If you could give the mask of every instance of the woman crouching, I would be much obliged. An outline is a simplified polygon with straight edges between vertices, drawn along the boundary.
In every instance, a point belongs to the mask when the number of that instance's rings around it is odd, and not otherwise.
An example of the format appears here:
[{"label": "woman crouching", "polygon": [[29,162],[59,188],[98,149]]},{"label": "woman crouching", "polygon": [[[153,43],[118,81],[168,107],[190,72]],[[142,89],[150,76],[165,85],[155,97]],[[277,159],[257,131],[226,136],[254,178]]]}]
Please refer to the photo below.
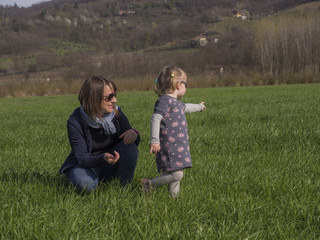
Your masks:
[{"label": "woman crouching", "polygon": [[75,109],[67,122],[68,137],[71,148],[71,152],[61,167],[59,172],[67,177],[68,181],[80,192],[84,191],[89,192],[97,187],[99,181],[107,181],[117,177],[120,181],[120,183],[123,187],[133,179],[138,157],[138,147],[140,140],[139,132],[131,127],[127,118],[116,103],[117,88],[113,81],[103,77],[93,77],[86,80],[81,87],[78,97],[81,106]]}]

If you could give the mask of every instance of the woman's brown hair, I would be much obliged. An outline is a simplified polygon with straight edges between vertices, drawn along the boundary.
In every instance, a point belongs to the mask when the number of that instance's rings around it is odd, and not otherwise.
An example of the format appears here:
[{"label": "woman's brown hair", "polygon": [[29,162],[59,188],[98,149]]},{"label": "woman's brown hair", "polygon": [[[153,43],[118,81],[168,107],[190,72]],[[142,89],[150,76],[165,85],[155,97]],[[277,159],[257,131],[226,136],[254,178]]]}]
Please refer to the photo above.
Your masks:
[{"label": "woman's brown hair", "polygon": [[[115,92],[117,91],[117,87],[113,81],[105,77],[95,76],[92,77],[87,79],[86,79],[81,88],[78,95],[78,99],[85,111],[90,117],[96,117],[100,118],[99,114],[101,113],[101,103],[104,90],[104,86],[108,86]],[[119,115],[118,111],[116,110],[116,106],[114,106],[114,110],[117,115]]]}]

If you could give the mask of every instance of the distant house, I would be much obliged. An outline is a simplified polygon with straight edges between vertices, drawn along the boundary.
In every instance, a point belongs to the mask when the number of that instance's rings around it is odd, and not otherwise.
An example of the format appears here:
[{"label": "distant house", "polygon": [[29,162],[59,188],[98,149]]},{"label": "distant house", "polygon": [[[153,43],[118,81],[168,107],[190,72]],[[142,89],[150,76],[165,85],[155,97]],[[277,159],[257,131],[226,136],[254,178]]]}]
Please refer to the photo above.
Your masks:
[{"label": "distant house", "polygon": [[242,20],[246,20],[247,18],[247,13],[245,11],[233,10],[232,12],[232,16],[237,18],[241,18]]},{"label": "distant house", "polygon": [[203,37],[199,39],[200,48],[201,47],[202,47],[206,46],[208,42],[206,38],[207,37]]},{"label": "distant house", "polygon": [[207,39],[208,43],[215,44],[217,44],[219,42],[219,38],[216,36],[208,36]]},{"label": "distant house", "polygon": [[215,65],[211,67],[212,71],[212,74],[216,75],[220,75],[223,74],[224,70],[224,66],[222,65]]},{"label": "distant house", "polygon": [[207,45],[208,43],[208,42],[205,36],[198,36],[192,39],[191,40],[191,47],[195,48],[199,47],[203,47]]}]

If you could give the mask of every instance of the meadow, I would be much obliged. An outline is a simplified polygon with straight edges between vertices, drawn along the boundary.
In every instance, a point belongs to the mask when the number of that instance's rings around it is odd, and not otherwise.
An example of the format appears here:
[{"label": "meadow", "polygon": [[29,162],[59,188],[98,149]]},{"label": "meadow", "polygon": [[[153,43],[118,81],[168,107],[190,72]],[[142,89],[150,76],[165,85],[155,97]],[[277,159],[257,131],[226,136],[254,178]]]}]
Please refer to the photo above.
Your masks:
[{"label": "meadow", "polygon": [[180,239],[320,239],[320,158],[320,84],[295,85],[215,88],[189,88],[183,102],[206,102],[207,111],[187,115],[193,168],[185,170],[185,176],[181,183],[181,195],[176,199],[171,198],[165,186],[158,188],[152,195],[144,195],[140,187],[141,178],[156,176],[155,156],[148,154],[150,129],[149,125],[154,103],[157,97],[152,91],[130,92],[120,92],[117,98],[119,104],[128,117],[132,126],[140,131],[141,137],[139,159],[133,183],[124,189],[115,181],[101,184],[92,194],[78,195],[57,171],[71,149],[67,140],[66,121],[73,110],[79,105],[76,95],[0,98],[0,150],[0,239]]}]

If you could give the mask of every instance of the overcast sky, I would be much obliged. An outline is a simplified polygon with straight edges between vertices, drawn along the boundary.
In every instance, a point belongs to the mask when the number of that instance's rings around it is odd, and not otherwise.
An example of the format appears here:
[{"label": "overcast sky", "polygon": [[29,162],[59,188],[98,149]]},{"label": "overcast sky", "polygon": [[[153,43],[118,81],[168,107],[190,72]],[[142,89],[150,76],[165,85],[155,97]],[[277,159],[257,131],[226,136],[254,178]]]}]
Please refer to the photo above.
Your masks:
[{"label": "overcast sky", "polygon": [[47,1],[51,1],[49,0],[0,0],[0,5],[7,6],[5,5],[9,5],[14,6],[15,2],[18,6],[19,7],[29,7],[34,4],[37,3]]}]

